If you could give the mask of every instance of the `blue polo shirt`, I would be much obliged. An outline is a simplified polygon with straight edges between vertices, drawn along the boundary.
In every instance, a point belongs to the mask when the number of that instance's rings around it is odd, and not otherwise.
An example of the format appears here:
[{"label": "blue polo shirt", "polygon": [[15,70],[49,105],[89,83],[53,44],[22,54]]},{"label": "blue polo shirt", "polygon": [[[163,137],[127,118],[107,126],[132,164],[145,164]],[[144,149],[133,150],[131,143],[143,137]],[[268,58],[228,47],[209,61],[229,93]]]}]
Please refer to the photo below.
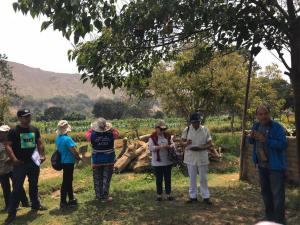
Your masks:
[{"label": "blue polo shirt", "polygon": [[56,142],[55,140],[56,146],[61,155],[61,163],[75,163],[75,157],[73,153],[69,149],[73,147],[76,147],[76,143],[74,142],[72,138],[67,135],[60,135],[56,137]]}]

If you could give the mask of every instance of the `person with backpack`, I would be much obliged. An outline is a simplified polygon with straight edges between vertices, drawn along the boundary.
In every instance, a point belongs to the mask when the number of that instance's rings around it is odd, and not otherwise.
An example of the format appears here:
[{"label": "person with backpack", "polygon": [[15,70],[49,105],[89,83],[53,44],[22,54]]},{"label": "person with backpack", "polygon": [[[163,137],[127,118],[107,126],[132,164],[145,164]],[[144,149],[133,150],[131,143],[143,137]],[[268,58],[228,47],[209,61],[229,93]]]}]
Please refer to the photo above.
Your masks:
[{"label": "person with backpack", "polygon": [[16,216],[16,212],[24,189],[23,187],[26,176],[28,177],[29,185],[29,194],[31,202],[31,208],[35,211],[42,211],[48,209],[41,205],[39,198],[38,187],[38,183],[40,171],[40,164],[46,160],[44,149],[40,132],[37,128],[31,125],[31,113],[29,109],[20,109],[17,113],[19,124],[8,132],[6,145],[5,145],[7,153],[14,166],[13,171],[13,177],[12,179],[13,189],[10,200],[7,219],[5,220],[5,224],[9,224],[15,220]]},{"label": "person with backpack", "polygon": [[205,204],[210,205],[213,203],[210,200],[210,192],[209,192],[207,176],[209,160],[208,155],[208,150],[212,145],[212,139],[210,134],[209,129],[201,125],[201,114],[196,112],[191,114],[190,119],[190,125],[183,130],[182,136],[182,140],[185,146],[186,146],[185,150],[184,161],[187,164],[190,182],[189,191],[189,199],[186,203],[194,203],[198,201],[197,194],[198,196],[197,185],[197,173],[200,177],[200,189],[203,200]]},{"label": "person with backpack", "polygon": [[114,165],[116,157],[114,146],[114,141],[118,138],[119,134],[118,130],[112,127],[111,123],[107,122],[104,118],[100,118],[92,124],[92,127],[87,136],[89,137],[93,149],[92,156],[92,163],[93,173],[94,187],[96,198],[102,202],[110,202],[113,200],[109,193],[110,184],[113,173]]},{"label": "person with backpack", "polygon": [[[2,125],[1,127],[0,125],[0,181],[3,192],[3,194],[5,205],[4,211],[7,211],[8,209],[10,199],[11,191],[11,186],[10,181],[12,180],[13,170],[13,165],[6,152],[5,146],[4,144],[5,140],[6,142],[7,136],[8,131],[9,133],[10,127],[6,125]],[[24,187],[21,194],[20,202],[21,201],[23,207],[30,207],[30,205],[24,189]]]},{"label": "person with backpack", "polygon": [[157,196],[156,201],[163,201],[163,179],[165,184],[165,191],[167,198],[167,200],[172,201],[175,199],[171,195],[171,172],[173,163],[169,157],[169,150],[176,147],[172,140],[171,135],[166,132],[168,128],[164,120],[159,120],[155,126],[155,130],[150,137],[148,145],[149,145],[149,149],[152,155],[152,159],[151,163],[156,177],[156,188]]},{"label": "person with backpack", "polygon": [[[63,209],[69,206],[75,206],[78,204],[73,192],[73,181],[74,165],[76,161],[81,159],[78,152],[76,148],[76,144],[73,140],[68,134],[71,130],[71,126],[69,124],[67,120],[62,120],[58,122],[58,123],[56,132],[57,136],[55,141],[57,150],[60,153],[61,167],[63,171],[63,178],[61,186],[60,208]],[[68,201],[66,200],[68,196]]]}]

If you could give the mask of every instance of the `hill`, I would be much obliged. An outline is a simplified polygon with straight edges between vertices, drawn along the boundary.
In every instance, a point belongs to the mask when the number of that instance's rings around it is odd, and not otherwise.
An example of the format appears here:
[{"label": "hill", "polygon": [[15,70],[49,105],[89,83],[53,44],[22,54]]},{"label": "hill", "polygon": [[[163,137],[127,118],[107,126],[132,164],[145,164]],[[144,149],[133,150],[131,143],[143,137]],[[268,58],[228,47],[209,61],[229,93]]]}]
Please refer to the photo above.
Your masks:
[{"label": "hill", "polygon": [[9,62],[14,78],[14,85],[18,94],[22,96],[31,96],[36,99],[44,99],[49,98],[55,96],[75,96],[79,94],[84,94],[88,96],[92,99],[95,99],[99,97],[108,98],[116,98],[121,97],[121,91],[117,92],[115,95],[108,89],[100,89],[96,87],[92,87],[91,83],[87,82],[84,84],[81,82],[79,74],[74,74],[58,73],[47,71],[42,70],[38,68],[34,68],[21,64],[13,62]]}]

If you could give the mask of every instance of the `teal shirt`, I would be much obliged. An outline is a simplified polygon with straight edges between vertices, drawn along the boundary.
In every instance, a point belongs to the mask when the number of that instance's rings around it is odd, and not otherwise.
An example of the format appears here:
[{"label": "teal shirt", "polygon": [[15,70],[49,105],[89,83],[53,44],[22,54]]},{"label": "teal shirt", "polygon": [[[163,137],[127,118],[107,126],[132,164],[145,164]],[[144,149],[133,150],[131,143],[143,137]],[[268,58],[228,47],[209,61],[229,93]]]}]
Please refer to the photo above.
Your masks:
[{"label": "teal shirt", "polygon": [[69,163],[75,163],[75,157],[73,153],[69,149],[73,147],[76,147],[76,143],[74,142],[72,138],[67,135],[58,135],[56,139],[56,146],[61,155],[61,162],[62,164]]}]

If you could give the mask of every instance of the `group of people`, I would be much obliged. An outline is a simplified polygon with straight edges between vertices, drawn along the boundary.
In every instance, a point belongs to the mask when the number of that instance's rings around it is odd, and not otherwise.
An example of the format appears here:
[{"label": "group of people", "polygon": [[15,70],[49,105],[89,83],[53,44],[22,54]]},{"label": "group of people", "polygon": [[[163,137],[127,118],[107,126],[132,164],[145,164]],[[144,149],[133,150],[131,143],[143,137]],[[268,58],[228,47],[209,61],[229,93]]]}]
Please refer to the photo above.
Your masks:
[{"label": "group of people", "polygon": [[[4,125],[0,127],[0,177],[6,208],[8,215],[5,223],[10,224],[16,217],[16,211],[20,203],[26,207],[30,207],[34,210],[47,210],[40,202],[38,192],[38,182],[40,166],[46,159],[40,133],[38,129],[31,125],[31,112],[27,109],[17,111],[19,123],[13,130]],[[254,124],[252,131],[246,134],[246,139],[254,145],[253,154],[254,165],[259,167],[260,182],[265,209],[266,220],[285,224],[285,194],[284,177],[286,166],[285,151],[287,144],[284,129],[281,125],[271,119],[268,107],[262,105],[257,107],[256,114],[258,122]],[[190,117],[190,125],[185,128],[182,133],[182,144],[185,148],[184,157],[184,162],[187,166],[189,177],[189,198],[187,203],[198,203],[197,174],[200,178],[200,191],[204,204],[212,205],[209,192],[207,175],[209,162],[208,150],[212,145],[212,138],[208,128],[201,124],[201,115],[193,112]],[[87,131],[86,136],[92,147],[92,154],[91,158],[95,195],[98,200],[105,203],[113,200],[109,193],[110,185],[116,156],[114,144],[119,135],[119,131],[103,118],[99,118],[91,124],[91,129]],[[164,120],[159,120],[155,126],[155,131],[151,134],[148,144],[152,158],[151,162],[156,179],[157,201],[167,200],[173,201],[171,180],[173,162],[170,157],[170,151],[176,148],[171,135],[167,132],[167,125]],[[67,120],[60,120],[57,127],[56,147],[60,154],[63,176],[61,187],[60,208],[72,207],[78,204],[73,192],[73,182],[74,164],[81,159],[75,142],[69,135],[72,129]],[[27,199],[23,186],[26,175],[28,177],[30,204]],[[13,189],[11,193],[9,179],[12,179]],[[163,182],[165,186],[165,197],[163,193]]]}]

